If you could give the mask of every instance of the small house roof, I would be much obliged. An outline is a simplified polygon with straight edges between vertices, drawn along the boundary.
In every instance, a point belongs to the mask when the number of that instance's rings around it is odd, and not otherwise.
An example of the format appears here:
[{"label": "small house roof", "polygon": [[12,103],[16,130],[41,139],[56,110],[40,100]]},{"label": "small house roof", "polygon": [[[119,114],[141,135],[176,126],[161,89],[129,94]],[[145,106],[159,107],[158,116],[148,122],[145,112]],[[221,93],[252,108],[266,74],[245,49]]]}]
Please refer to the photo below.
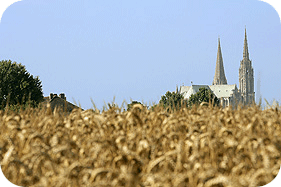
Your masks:
[{"label": "small house roof", "polygon": [[47,106],[49,103],[52,110],[54,110],[56,108],[60,108],[65,111],[67,112],[71,112],[74,108],[79,108],[79,107],[67,101],[64,95],[65,94],[60,94],[60,96],[56,95],[58,94],[53,94],[51,93],[49,97],[44,97],[44,101],[42,103],[43,106]]}]

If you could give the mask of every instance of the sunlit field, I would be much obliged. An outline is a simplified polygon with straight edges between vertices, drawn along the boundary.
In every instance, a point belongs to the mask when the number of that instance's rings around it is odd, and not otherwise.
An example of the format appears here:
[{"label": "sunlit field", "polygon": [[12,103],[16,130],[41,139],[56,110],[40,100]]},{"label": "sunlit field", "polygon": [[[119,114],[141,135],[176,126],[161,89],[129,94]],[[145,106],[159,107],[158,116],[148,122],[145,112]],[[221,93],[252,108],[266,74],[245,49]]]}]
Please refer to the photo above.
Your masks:
[{"label": "sunlit field", "polygon": [[41,109],[30,109],[17,113],[0,111],[0,157],[3,173],[12,183],[22,186],[44,186],[48,187],[87,186],[201,186],[223,187],[230,186],[236,187],[260,186],[271,182],[278,173],[281,163],[280,155],[281,151],[281,113],[279,108],[262,110],[257,106],[234,110],[230,108],[221,109],[204,106],[190,109],[184,108],[174,112],[168,112],[160,108],[156,108],[152,111],[145,108],[138,103],[129,111],[124,111],[120,108],[112,107],[102,112],[91,110],[82,111],[76,109],[69,114],[65,114],[61,112]]}]

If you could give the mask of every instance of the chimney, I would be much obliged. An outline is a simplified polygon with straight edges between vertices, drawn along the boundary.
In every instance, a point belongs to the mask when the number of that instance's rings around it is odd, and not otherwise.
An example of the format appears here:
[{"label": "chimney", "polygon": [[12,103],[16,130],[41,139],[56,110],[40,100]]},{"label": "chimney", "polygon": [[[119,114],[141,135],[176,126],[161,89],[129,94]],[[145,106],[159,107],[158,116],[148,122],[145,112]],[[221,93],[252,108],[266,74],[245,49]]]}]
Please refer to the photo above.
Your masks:
[{"label": "chimney", "polygon": [[50,93],[49,100],[52,100],[54,96],[54,94],[52,93]]},{"label": "chimney", "polygon": [[61,93],[59,96],[61,99],[66,100],[66,98],[64,93]]}]

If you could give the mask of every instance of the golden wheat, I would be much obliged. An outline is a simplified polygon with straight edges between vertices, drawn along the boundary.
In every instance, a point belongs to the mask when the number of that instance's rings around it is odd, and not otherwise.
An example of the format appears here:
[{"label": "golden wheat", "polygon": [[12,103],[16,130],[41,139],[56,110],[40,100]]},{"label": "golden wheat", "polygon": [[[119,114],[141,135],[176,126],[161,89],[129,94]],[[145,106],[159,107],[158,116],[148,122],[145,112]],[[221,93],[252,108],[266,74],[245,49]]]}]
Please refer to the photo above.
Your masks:
[{"label": "golden wheat", "polygon": [[93,110],[82,111],[77,109],[67,116],[56,109],[53,113],[50,108],[45,110],[31,109],[17,113],[0,111],[0,159],[3,172],[10,181],[21,186],[175,186],[257,186],[269,183],[278,173],[281,162],[281,130],[280,126],[281,114],[279,108],[263,110],[256,106],[234,110],[230,108],[220,109],[204,105],[190,109],[184,108],[174,112],[169,112],[157,107],[153,112],[136,103],[130,111],[123,111],[119,108],[113,106],[109,109],[100,113]]}]

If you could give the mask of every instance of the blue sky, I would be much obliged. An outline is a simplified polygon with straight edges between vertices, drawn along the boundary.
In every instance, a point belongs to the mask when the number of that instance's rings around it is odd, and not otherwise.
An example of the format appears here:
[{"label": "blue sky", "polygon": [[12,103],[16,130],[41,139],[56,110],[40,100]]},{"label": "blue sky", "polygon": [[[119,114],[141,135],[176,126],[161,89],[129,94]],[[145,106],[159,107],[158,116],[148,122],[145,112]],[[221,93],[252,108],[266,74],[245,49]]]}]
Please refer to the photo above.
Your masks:
[{"label": "blue sky", "polygon": [[23,0],[12,5],[3,13],[0,25],[0,60],[11,60],[25,65],[28,71],[34,75],[39,77],[42,82],[44,95],[47,96],[51,93],[65,93],[68,100],[72,102],[80,103],[83,109],[92,108],[91,98],[100,110],[105,103],[112,102],[114,95],[116,104],[121,105],[124,99],[129,103],[131,99],[147,103],[158,102],[161,96],[168,91],[174,91],[177,86],[195,84],[212,84],[214,75],[218,41],[220,35],[225,72],[228,84],[238,84],[238,69],[243,56],[243,48],[245,25],[247,30],[250,58],[253,64],[255,79],[255,91],[257,91],[257,81],[260,73],[261,85],[260,89],[262,97],[270,101],[274,99],[281,102],[281,88],[280,84],[281,76],[281,31],[280,18],[274,8],[265,2],[254,0],[177,0],[133,1],[129,0],[117,1],[109,0],[105,1],[87,0]]}]

